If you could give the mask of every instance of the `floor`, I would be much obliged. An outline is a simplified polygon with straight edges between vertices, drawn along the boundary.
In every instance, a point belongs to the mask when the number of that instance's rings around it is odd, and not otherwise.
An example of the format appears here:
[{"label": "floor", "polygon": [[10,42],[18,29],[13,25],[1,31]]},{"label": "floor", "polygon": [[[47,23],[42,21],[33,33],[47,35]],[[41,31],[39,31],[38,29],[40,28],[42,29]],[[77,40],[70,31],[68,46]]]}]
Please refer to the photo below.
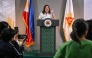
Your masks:
[{"label": "floor", "polygon": [[38,56],[38,52],[40,51],[36,50],[32,50],[34,51],[31,51],[27,52],[29,51],[24,51],[24,53],[23,58],[53,58],[53,56]]}]

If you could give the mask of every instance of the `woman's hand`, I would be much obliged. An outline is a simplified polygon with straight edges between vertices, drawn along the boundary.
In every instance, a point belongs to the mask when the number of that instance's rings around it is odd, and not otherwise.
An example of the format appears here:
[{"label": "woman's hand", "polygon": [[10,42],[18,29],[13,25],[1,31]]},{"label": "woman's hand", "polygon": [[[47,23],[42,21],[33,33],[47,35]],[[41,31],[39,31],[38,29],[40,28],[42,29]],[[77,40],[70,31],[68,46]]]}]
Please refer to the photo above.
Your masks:
[{"label": "woman's hand", "polygon": [[52,8],[51,11],[52,15],[54,12],[54,10]]},{"label": "woman's hand", "polygon": [[51,9],[52,19],[56,19],[56,17],[54,13],[54,11],[55,10]]}]

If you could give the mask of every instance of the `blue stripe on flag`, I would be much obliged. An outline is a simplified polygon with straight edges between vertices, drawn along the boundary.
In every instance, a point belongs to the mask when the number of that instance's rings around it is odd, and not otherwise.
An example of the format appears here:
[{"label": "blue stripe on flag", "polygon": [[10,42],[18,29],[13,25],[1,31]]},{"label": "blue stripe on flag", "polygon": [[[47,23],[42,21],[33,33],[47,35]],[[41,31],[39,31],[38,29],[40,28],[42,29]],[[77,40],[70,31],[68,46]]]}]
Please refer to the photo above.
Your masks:
[{"label": "blue stripe on flag", "polygon": [[34,40],[34,36],[35,38],[34,34],[34,30],[35,32],[34,27],[34,11],[33,2],[34,1],[30,0],[29,13],[29,23],[30,33],[31,31],[33,42]]}]

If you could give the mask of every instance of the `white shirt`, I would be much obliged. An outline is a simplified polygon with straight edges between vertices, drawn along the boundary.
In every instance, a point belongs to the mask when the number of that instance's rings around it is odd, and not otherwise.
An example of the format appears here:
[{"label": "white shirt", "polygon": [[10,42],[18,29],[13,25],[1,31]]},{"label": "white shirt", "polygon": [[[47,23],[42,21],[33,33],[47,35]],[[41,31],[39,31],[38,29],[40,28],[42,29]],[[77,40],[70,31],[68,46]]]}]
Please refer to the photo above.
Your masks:
[{"label": "white shirt", "polygon": [[44,14],[41,12],[38,19],[43,19],[43,20],[47,18],[52,18],[52,14],[47,13],[46,15],[46,13]]}]

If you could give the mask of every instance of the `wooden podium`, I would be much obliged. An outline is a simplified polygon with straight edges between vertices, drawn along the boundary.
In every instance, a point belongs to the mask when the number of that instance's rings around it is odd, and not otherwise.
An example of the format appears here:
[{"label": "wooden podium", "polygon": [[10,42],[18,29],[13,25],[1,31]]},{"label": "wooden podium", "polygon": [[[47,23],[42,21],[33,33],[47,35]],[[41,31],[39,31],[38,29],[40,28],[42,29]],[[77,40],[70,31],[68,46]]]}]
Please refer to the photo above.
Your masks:
[{"label": "wooden podium", "polygon": [[53,56],[55,54],[56,50],[56,26],[59,26],[59,20],[50,20],[52,21],[52,25],[48,28],[44,26],[43,22],[45,21],[43,20],[37,20],[37,26],[40,26],[40,53],[39,51],[38,56]]}]

